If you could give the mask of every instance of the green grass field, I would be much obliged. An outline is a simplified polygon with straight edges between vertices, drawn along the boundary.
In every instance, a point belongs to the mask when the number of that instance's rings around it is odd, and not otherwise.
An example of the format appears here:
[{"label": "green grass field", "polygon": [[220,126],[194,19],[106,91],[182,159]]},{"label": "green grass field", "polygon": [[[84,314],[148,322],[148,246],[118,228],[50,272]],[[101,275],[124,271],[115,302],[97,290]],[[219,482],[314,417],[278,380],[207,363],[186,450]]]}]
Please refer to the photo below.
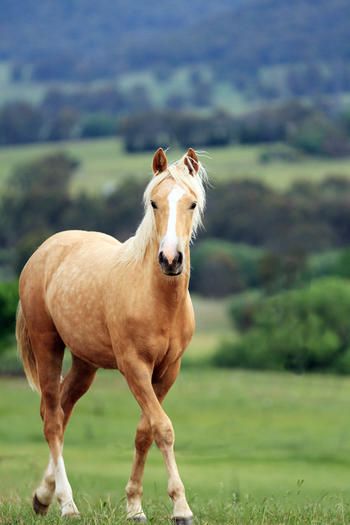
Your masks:
[{"label": "green grass field", "polygon": [[[0,190],[4,185],[7,178],[16,165],[27,162],[54,151],[67,151],[80,161],[80,166],[76,173],[73,184],[73,191],[86,190],[90,192],[98,192],[110,189],[124,178],[132,176],[146,180],[151,174],[152,153],[143,153],[130,155],[124,152],[120,141],[115,139],[54,143],[0,148]],[[210,179],[214,182],[218,180],[254,178],[279,189],[284,189],[297,180],[307,180],[316,182],[330,175],[341,175],[350,178],[350,159],[329,159],[306,157],[298,162],[280,162],[262,163],[258,160],[262,152],[266,150],[269,146],[233,146],[225,148],[211,148],[207,151],[210,158],[203,157],[203,162],[207,168]],[[184,152],[170,149],[168,155],[171,160],[177,160]]]},{"label": "green grass field", "polygon": [[[177,458],[197,524],[344,524],[350,522],[350,421],[347,415],[350,396],[350,379],[321,376],[294,376],[285,374],[211,370],[190,368],[183,370],[164,404],[175,426]],[[132,442],[139,411],[122,377],[117,372],[101,372],[91,390],[79,403],[66,435],[65,456],[68,473],[85,523],[102,524],[123,523],[124,491],[132,458]],[[34,519],[30,507],[30,495],[40,479],[47,457],[47,448],[43,439],[38,411],[39,397],[29,391],[23,379],[0,379],[0,491],[1,497],[0,524],[59,523],[56,504],[45,519]],[[159,452],[155,447],[150,454],[145,477],[144,506],[153,524],[166,523],[171,509],[166,494],[166,475]]]}]

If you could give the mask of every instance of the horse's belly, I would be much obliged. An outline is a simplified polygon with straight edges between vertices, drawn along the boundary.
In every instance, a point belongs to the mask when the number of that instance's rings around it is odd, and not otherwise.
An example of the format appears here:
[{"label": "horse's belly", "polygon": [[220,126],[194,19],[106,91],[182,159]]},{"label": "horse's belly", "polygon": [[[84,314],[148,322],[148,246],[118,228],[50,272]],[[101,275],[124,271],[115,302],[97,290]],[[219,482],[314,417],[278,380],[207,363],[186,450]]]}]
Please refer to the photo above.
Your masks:
[{"label": "horse's belly", "polygon": [[108,334],[99,322],[87,316],[83,316],[79,319],[75,318],[66,318],[61,311],[58,317],[54,315],[52,317],[57,330],[65,345],[71,350],[73,354],[82,359],[88,361],[95,366],[101,368],[117,368],[117,364]]},{"label": "horse's belly", "polygon": [[70,322],[60,316],[59,322],[54,319],[55,326],[65,344],[72,352],[75,355],[99,368],[118,368],[117,364],[110,340],[102,331],[100,326],[93,322],[89,323],[90,319],[86,319],[85,323],[81,323],[72,327]]}]

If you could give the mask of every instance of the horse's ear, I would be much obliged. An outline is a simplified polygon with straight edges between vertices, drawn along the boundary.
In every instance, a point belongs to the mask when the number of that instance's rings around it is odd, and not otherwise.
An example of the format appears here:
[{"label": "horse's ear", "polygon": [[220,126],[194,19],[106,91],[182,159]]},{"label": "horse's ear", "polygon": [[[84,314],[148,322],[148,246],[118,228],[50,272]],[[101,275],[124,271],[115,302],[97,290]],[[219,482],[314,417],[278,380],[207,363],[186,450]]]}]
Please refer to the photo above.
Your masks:
[{"label": "horse's ear", "polygon": [[166,155],[163,149],[160,147],[155,153],[153,159],[153,171],[154,175],[158,175],[163,172],[167,169],[168,163]]},{"label": "horse's ear", "polygon": [[191,148],[189,148],[184,158],[185,165],[186,165],[188,169],[190,174],[194,176],[194,175],[198,173],[200,165],[199,162],[196,152]]}]

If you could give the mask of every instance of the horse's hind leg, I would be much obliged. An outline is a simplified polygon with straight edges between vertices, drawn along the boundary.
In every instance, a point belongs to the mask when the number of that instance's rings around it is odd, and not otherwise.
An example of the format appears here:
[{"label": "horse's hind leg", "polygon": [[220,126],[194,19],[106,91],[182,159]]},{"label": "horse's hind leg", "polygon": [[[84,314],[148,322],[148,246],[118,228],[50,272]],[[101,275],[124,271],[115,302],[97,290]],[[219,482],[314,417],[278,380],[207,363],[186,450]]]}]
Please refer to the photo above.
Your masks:
[{"label": "horse's hind leg", "polygon": [[41,393],[40,413],[44,426],[44,433],[50,449],[50,459],[42,480],[35,492],[33,498],[33,509],[38,514],[46,514],[55,494],[56,484],[56,461],[61,451],[62,415],[56,402],[59,397],[60,380],[64,350],[64,346],[57,333],[51,331],[44,334],[46,335],[31,333],[31,339],[36,361],[37,370]]},{"label": "horse's hind leg", "polygon": [[87,391],[91,385],[95,377],[97,369],[84,361],[73,355],[72,356],[72,366],[61,385],[60,403],[64,413],[63,422],[63,433],[64,433],[75,404]]},{"label": "horse's hind leg", "polygon": [[40,484],[36,490],[33,496],[33,506],[34,512],[38,514],[45,515],[46,514],[55,494],[55,471],[54,464],[50,455],[49,463],[46,469],[42,480]]},{"label": "horse's hind leg", "polygon": [[[60,389],[60,404],[63,411],[62,432],[62,443],[65,429],[75,404],[82,395],[87,391],[95,376],[96,369],[88,364],[73,356],[72,367],[61,384]],[[46,513],[55,493],[56,486],[55,477],[55,465],[50,454],[50,460],[42,481],[35,493],[33,501],[33,506],[36,513],[42,514]],[[42,417],[44,417],[44,403],[42,399]]]},{"label": "horse's hind leg", "polygon": [[45,513],[45,509],[52,501],[53,476],[55,484],[55,492],[61,507],[62,515],[75,515],[79,514],[72,495],[72,490],[67,477],[62,453],[64,416],[60,401],[60,381],[64,349],[64,345],[56,331],[49,331],[31,334],[31,340],[35,355],[40,388],[42,396],[41,405],[41,411],[44,423],[44,434],[50,450],[50,462],[43,481],[34,495],[33,504],[35,512]]}]

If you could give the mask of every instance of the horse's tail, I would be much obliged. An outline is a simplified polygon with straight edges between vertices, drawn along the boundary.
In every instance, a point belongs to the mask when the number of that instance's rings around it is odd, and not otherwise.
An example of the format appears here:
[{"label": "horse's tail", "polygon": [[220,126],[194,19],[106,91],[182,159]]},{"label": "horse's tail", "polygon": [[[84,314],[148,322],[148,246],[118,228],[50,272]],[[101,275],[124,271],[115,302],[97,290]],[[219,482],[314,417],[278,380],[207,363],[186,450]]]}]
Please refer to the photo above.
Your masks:
[{"label": "horse's tail", "polygon": [[35,356],[34,354],[29,336],[28,330],[23,313],[20,300],[17,307],[16,325],[16,335],[18,352],[22,361],[25,373],[29,384],[32,389],[40,392],[40,389]]}]

